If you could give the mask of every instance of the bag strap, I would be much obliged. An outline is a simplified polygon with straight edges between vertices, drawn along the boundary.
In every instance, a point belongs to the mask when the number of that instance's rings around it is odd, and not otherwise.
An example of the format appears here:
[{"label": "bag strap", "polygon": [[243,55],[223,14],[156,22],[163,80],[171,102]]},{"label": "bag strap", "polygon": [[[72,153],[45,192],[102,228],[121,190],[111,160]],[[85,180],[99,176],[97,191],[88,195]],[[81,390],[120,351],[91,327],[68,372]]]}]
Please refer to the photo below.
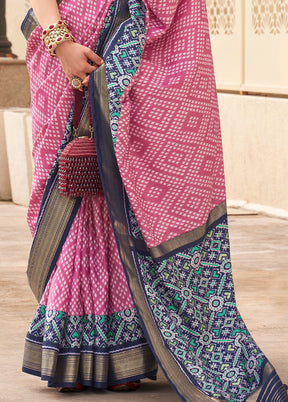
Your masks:
[{"label": "bag strap", "polygon": [[[74,90],[74,107],[73,118],[74,138],[78,137],[77,132],[78,127],[80,123],[81,118],[81,114],[83,103],[83,101],[84,91]],[[93,136],[93,131],[92,126],[93,128],[92,117],[91,108],[90,97],[90,93],[89,89],[87,89],[88,93],[88,114],[89,116],[90,134],[91,139]]]},{"label": "bag strap", "polygon": [[80,122],[82,108],[83,96],[83,92],[82,92],[78,90],[74,90],[74,105],[73,120],[73,124],[74,130],[77,130],[78,127]]}]

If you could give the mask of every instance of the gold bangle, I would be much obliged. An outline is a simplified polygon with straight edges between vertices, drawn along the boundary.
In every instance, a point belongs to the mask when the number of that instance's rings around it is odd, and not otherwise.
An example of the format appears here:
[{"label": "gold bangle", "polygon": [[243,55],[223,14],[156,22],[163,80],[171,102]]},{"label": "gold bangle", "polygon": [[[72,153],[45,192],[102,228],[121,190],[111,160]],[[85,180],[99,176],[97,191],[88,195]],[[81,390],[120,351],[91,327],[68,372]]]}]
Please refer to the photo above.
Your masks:
[{"label": "gold bangle", "polygon": [[60,44],[66,41],[75,41],[74,38],[69,30],[67,23],[64,21],[60,20],[53,24],[50,24],[49,27],[43,30],[42,33],[41,39],[45,45],[49,54],[52,57],[56,56],[55,50],[59,44]]}]

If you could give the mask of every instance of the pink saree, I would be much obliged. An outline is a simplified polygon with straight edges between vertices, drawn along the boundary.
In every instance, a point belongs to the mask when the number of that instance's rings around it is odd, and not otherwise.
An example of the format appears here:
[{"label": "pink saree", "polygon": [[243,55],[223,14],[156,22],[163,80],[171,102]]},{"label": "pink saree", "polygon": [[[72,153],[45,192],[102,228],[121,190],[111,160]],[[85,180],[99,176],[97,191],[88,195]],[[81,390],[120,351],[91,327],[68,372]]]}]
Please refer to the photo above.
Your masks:
[{"label": "pink saree", "polygon": [[[45,284],[38,308],[27,335],[23,368],[25,372],[39,376],[52,387],[74,387],[77,381],[86,386],[100,388],[136,380],[147,377],[154,379],[157,371],[157,364],[145,338],[127,283],[117,248],[104,196],[100,194],[83,199],[76,213],[52,270]],[[32,232],[35,231],[39,210],[47,180],[65,132],[73,97],[71,87],[64,74],[58,60],[49,58],[40,40],[41,27],[37,26],[29,36],[27,51],[27,64],[31,79],[33,127],[33,155],[35,166],[32,190],[28,214],[28,222]],[[83,44],[95,49],[103,24],[112,25],[112,19],[115,9],[104,2],[91,2],[80,7],[78,2],[64,1],[59,6],[61,14],[73,28],[73,35]],[[87,15],[86,22],[79,28],[74,20],[79,21],[78,13]],[[42,250],[37,251],[41,271],[45,266]],[[46,237],[51,237],[54,243],[53,233],[49,232]],[[50,222],[57,221],[56,216],[51,216]]]},{"label": "pink saree", "polygon": [[[50,60],[39,40],[40,27],[30,28],[27,52],[27,63],[31,79],[35,171],[28,218],[31,229],[35,234],[29,263],[37,296],[41,301],[27,336],[23,371],[41,376],[53,386],[74,385],[78,381],[89,386],[100,387],[146,377],[155,378],[157,367],[154,356],[182,401],[288,401],[287,392],[276,372],[250,335],[236,307],[230,257],[220,125],[205,0],[144,0],[86,1],[62,0],[59,6],[62,18],[66,20],[78,41],[96,50],[105,59],[105,68],[99,68],[90,78],[91,105],[97,154],[105,197],[70,200],[59,199],[57,188],[57,152],[70,140],[72,91],[56,59]],[[128,4],[129,16],[123,19],[107,44],[106,37],[122,7]]]}]

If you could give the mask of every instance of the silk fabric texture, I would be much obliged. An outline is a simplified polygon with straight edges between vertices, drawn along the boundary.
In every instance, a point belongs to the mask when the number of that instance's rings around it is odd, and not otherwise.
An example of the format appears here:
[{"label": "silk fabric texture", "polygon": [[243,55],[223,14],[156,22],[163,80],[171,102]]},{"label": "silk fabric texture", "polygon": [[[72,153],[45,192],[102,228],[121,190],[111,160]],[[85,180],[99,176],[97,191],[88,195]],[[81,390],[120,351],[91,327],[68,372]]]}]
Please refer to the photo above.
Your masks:
[{"label": "silk fabric texture", "polygon": [[[168,1],[143,1],[146,8],[145,29],[145,40],[138,69],[120,98],[121,111],[118,123],[115,148],[118,168],[127,194],[126,207],[130,235],[133,239],[133,246],[127,255],[108,202],[114,230],[131,292],[141,318],[145,335],[172,385],[183,401],[221,400],[238,401],[250,400],[265,401],[267,388],[275,390],[271,401],[278,400],[280,393],[285,401],[284,389],[272,367],[250,336],[236,308],[231,271],[225,202],[225,188],[219,116],[205,1],[180,0]],[[36,58],[40,71],[29,71],[32,78],[32,111],[38,120],[33,125],[35,172],[28,218],[32,233],[35,227],[45,183],[61,142],[72,100],[72,91],[57,60],[49,61],[39,42],[40,28],[36,28],[29,39],[27,60]],[[63,0],[59,7],[62,18],[68,22],[74,37],[87,46],[94,48],[111,2],[102,1],[81,3]],[[79,19],[77,15],[93,15],[92,19]],[[225,364],[225,357],[234,360]],[[56,86],[54,94],[49,89]]]}]

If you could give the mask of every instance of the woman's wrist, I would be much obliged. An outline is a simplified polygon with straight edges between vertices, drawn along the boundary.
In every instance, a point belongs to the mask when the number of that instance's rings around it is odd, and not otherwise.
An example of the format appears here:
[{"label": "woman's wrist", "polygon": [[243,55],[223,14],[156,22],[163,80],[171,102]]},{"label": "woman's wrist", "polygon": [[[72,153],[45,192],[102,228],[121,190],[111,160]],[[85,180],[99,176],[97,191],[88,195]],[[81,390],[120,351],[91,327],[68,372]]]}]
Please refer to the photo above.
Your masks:
[{"label": "woman's wrist", "polygon": [[55,54],[57,57],[61,57],[61,56],[66,49],[74,43],[76,42],[69,41],[65,41],[59,44],[58,45],[55,50]]}]

